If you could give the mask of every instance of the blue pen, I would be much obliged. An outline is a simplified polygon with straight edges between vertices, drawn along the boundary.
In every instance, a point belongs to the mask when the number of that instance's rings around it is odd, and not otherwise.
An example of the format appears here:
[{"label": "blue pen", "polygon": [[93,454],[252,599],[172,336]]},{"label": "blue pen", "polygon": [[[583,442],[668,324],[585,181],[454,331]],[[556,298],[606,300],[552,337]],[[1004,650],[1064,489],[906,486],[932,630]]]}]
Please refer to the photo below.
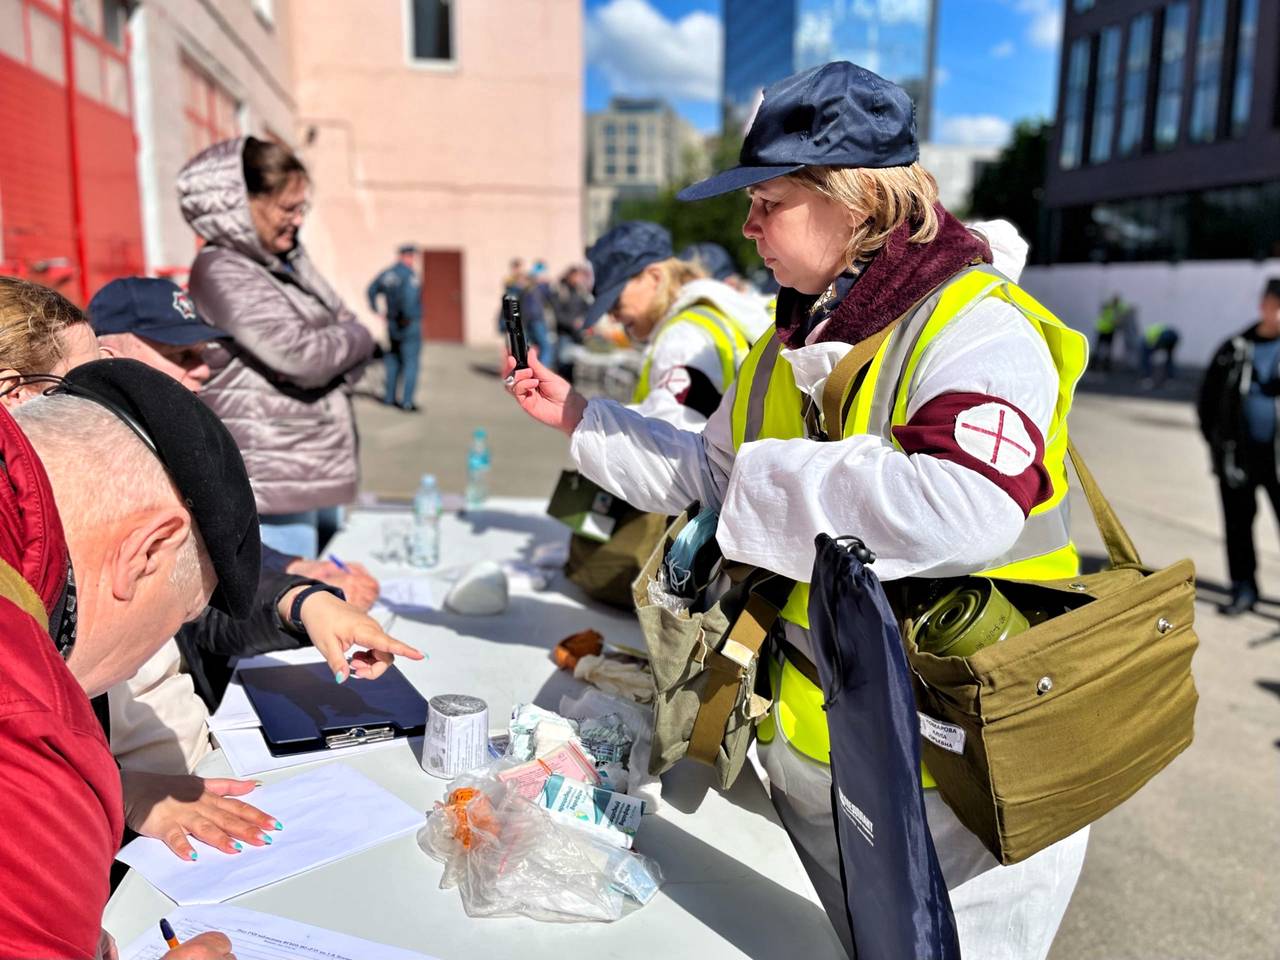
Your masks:
[{"label": "blue pen", "polygon": [[175,949],[180,946],[180,943],[167,919],[162,918],[159,922],[161,935],[170,949]]},{"label": "blue pen", "polygon": [[351,573],[350,568],[333,553],[329,553],[328,556],[329,561],[331,562],[341,570],[346,573]]}]

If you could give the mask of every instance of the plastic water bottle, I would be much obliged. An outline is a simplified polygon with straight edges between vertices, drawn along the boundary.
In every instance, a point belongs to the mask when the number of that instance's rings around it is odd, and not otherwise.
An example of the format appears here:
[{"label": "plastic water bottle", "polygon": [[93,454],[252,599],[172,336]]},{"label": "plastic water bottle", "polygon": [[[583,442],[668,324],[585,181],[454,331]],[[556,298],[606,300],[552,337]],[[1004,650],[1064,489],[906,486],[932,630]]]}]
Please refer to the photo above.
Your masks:
[{"label": "plastic water bottle", "polygon": [[409,547],[409,564],[415,567],[424,568],[435,566],[439,561],[439,521],[442,510],[442,503],[435,476],[431,474],[424,474],[413,500],[413,512],[414,520]]},{"label": "plastic water bottle", "polygon": [[474,511],[482,508],[488,496],[488,479],[490,467],[490,456],[486,430],[482,429],[475,429],[469,450],[467,464],[467,481],[465,493],[465,506],[467,511]]}]

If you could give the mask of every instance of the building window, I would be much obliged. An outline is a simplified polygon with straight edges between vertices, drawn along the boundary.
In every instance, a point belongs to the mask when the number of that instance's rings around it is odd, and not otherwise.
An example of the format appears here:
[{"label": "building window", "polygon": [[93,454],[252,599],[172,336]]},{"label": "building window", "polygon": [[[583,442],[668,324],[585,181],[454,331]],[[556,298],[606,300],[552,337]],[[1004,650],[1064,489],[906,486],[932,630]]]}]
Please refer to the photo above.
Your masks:
[{"label": "building window", "polygon": [[1210,142],[1217,136],[1223,55],[1226,23],[1226,0],[1204,0],[1201,10],[1196,49],[1196,61],[1189,135],[1192,142]]},{"label": "building window", "polygon": [[1252,80],[1255,58],[1258,12],[1258,0],[1241,0],[1237,38],[1234,82],[1232,91],[1230,131],[1232,137],[1241,137],[1246,131],[1250,119],[1252,92]]},{"label": "building window", "polygon": [[607,163],[605,166],[605,175],[608,177],[616,176],[617,172],[616,164],[612,163]]},{"label": "building window", "polygon": [[452,0],[409,0],[412,29],[412,55],[414,60],[439,61],[449,61],[453,59]]},{"label": "building window", "polygon": [[606,123],[603,127],[604,135],[607,137],[612,137],[616,136],[616,126],[612,123]]},{"label": "building window", "polygon": [[626,172],[628,176],[634,177],[638,175],[638,165],[635,163],[628,163],[626,167]]},{"label": "building window", "polygon": [[1182,0],[1166,8],[1164,17],[1154,135],[1155,146],[1159,150],[1167,150],[1176,145],[1179,135],[1183,85],[1183,78],[1187,47],[1188,19],[1188,3]]},{"label": "building window", "polygon": [[187,156],[191,157],[212,144],[234,137],[239,133],[238,106],[235,100],[224,88],[191,62],[184,58],[182,64],[185,92],[184,118]]},{"label": "building window", "polygon": [[629,122],[626,127],[626,131],[629,136],[634,139],[638,134],[639,127],[637,123],[633,122]]},{"label": "building window", "polygon": [[1145,135],[1146,106],[1151,49],[1153,20],[1151,14],[1143,14],[1130,23],[1123,93],[1121,125],[1117,153],[1123,157],[1132,156],[1140,151]]},{"label": "building window", "polygon": [[1111,156],[1116,114],[1120,66],[1121,28],[1117,26],[1103,30],[1099,48],[1095,101],[1090,149],[1090,163],[1100,163],[1109,160]]},{"label": "building window", "polygon": [[1066,93],[1063,114],[1062,137],[1060,149],[1060,164],[1063,169],[1072,169],[1080,165],[1082,158],[1084,127],[1084,109],[1089,75],[1090,43],[1089,38],[1079,38],[1072,43],[1070,51]]},{"label": "building window", "polygon": [[103,13],[102,34],[107,41],[118,49],[124,50],[128,16],[128,8],[124,0],[102,0]]}]

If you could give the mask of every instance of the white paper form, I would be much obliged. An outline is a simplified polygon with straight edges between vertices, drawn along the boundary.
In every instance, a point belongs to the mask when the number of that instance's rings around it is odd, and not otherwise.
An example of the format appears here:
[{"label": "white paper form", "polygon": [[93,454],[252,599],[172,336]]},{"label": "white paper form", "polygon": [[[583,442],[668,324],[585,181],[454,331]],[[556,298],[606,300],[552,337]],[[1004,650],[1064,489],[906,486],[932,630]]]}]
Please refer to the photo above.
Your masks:
[{"label": "white paper form", "polygon": [[[385,945],[266,914],[226,905],[180,906],[166,915],[179,940],[184,943],[202,933],[216,931],[224,933],[231,940],[232,950],[238,960],[437,960],[424,954]],[[163,960],[169,949],[161,938],[158,929],[140,936],[120,952],[121,960]]]},{"label": "white paper form", "polygon": [[[421,827],[426,816],[345,764],[330,764],[257,789],[241,798],[278,819],[284,828],[270,833],[273,843],[262,848],[246,844],[241,853],[229,854],[191,838],[200,858],[194,862],[180,859],[159,840],[141,837],[126,845],[117,858],[135,869],[169,898],[181,904],[217,903],[360,852]],[[358,811],[335,823],[334,810]]]},{"label": "white paper form", "polygon": [[411,611],[415,609],[433,610],[439,608],[437,597],[437,587],[431,578],[423,576],[414,576],[384,580],[381,584],[379,602],[394,612],[400,609]]}]

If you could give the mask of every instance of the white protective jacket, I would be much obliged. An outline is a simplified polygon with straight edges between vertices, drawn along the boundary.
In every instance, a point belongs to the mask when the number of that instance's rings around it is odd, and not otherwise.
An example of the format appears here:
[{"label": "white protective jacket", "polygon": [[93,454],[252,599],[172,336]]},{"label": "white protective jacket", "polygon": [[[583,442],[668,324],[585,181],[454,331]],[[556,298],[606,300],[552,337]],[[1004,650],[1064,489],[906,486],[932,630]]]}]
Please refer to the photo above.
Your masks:
[{"label": "white protective jacket", "polygon": [[[879,436],[857,435],[835,442],[763,439],[733,450],[731,424],[732,388],[699,435],[605,399],[591,400],[571,441],[571,457],[582,474],[643,510],[675,515],[694,500],[721,507],[717,539],[725,556],[805,582],[811,577],[816,533],[857,534],[876,550],[876,573],[885,581],[908,576],[948,576],[980,571],[1011,548],[1023,528],[1024,514],[1012,498],[989,478],[958,463],[900,451]],[[909,389],[908,417],[933,398],[952,392],[991,395],[1019,408],[1045,435],[1055,405],[1058,375],[1044,340],[1014,307],[990,297],[951,323],[926,349]],[[819,402],[826,378],[850,347],[840,342],[811,343],[779,354],[792,367],[797,385]],[[996,268],[1016,281],[1026,260],[1027,245],[1008,222],[997,221],[970,226],[990,243]]]},{"label": "white protective jacket", "polygon": [[722,396],[726,393],[721,359],[711,336],[706,330],[691,323],[670,323],[678,314],[700,302],[710,303],[736,322],[750,345],[768,330],[772,321],[759,298],[738,291],[721,282],[709,279],[698,279],[685,284],[671,307],[652,333],[645,360],[651,361],[649,394],[641,403],[629,407],[642,416],[661,420],[681,430],[699,432],[708,424],[707,416],[681,402],[679,394],[689,386],[689,376],[680,369],[697,370],[707,377]]}]

